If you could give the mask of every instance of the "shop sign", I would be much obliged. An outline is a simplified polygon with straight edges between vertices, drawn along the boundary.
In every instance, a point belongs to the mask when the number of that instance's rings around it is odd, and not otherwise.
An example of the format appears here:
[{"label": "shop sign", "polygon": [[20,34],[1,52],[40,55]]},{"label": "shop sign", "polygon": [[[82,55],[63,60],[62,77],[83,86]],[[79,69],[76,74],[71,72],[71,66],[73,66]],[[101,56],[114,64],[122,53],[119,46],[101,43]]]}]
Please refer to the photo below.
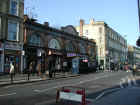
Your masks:
[{"label": "shop sign", "polygon": [[5,49],[16,50],[21,50],[21,48],[22,48],[20,44],[14,43],[7,43],[9,42],[5,43]]},{"label": "shop sign", "polygon": [[77,55],[76,53],[67,53],[67,57],[73,57]]},{"label": "shop sign", "polygon": [[58,52],[54,52],[51,54],[62,55],[62,53]]}]

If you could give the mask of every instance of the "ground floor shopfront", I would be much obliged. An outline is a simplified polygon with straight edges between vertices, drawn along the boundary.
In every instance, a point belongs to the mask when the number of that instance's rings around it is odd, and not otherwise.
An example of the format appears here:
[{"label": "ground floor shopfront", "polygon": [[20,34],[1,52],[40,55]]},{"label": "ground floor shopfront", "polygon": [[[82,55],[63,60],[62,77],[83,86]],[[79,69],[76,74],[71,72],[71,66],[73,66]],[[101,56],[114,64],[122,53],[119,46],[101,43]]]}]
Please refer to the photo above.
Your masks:
[{"label": "ground floor shopfront", "polygon": [[1,43],[0,48],[0,74],[9,74],[10,68],[10,63],[13,63],[15,69],[15,73],[22,73],[22,62],[23,64],[22,59],[22,46],[19,44],[11,42],[4,42],[6,43]]},{"label": "ground floor shopfront", "polygon": [[[49,71],[49,65],[50,61],[53,61],[55,70],[55,72],[74,72],[76,71],[73,71],[73,68],[77,67],[77,69],[79,69],[79,64],[80,64],[79,62],[81,61],[80,58],[83,58],[82,62],[85,58],[88,59],[88,56],[83,54],[83,55],[77,53],[71,52],[61,51],[63,50],[51,49],[49,48],[47,49],[39,47],[27,46],[25,47],[24,48],[25,52],[24,59],[24,72],[25,74],[28,69],[29,71],[29,66],[32,61],[33,65],[33,72],[31,73],[38,73],[37,66],[39,62],[41,65],[41,72],[44,73],[47,71]],[[76,59],[77,59],[78,57],[79,61],[75,60]],[[76,72],[76,74],[77,73],[79,72]],[[76,70],[78,71],[80,70]]]}]

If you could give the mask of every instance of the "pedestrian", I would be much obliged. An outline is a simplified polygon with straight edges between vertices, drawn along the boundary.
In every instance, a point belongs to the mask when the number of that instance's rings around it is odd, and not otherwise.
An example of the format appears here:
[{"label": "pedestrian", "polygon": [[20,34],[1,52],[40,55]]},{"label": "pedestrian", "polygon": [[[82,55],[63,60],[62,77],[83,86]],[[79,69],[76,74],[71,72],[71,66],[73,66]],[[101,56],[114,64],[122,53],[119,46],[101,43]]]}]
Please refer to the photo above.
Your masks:
[{"label": "pedestrian", "polygon": [[41,76],[41,66],[40,61],[37,65],[37,67],[38,75]]},{"label": "pedestrian", "polygon": [[28,81],[30,76],[30,75],[33,69],[33,65],[32,61],[29,65],[28,74]]},{"label": "pedestrian", "polygon": [[52,62],[53,64],[52,60],[50,60],[48,65],[49,73],[49,77],[52,78],[52,65],[53,67]]},{"label": "pedestrian", "polygon": [[136,65],[134,63],[133,67],[133,71],[132,72],[134,77],[136,74]]},{"label": "pedestrian", "polygon": [[67,67],[68,65],[66,61],[64,61],[63,64],[63,73],[65,73],[67,71]]},{"label": "pedestrian", "polygon": [[10,73],[11,83],[13,83],[13,79],[14,73],[15,69],[14,71],[14,66],[11,61],[10,66]]}]

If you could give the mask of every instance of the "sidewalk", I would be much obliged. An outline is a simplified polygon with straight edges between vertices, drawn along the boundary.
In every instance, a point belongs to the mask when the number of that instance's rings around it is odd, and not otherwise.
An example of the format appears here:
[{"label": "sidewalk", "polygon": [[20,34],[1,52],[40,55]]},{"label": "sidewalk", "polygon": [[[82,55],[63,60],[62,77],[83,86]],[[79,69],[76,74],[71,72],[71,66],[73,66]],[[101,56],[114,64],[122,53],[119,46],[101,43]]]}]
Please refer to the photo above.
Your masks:
[{"label": "sidewalk", "polygon": [[3,86],[15,84],[21,84],[34,82],[41,81],[49,80],[54,79],[65,78],[70,77],[81,76],[79,74],[75,74],[67,73],[63,74],[65,73],[56,73],[56,74],[55,78],[49,78],[49,76],[44,74],[41,76],[37,76],[37,74],[32,75],[31,73],[30,78],[28,81],[27,74],[16,74],[14,78],[13,79],[13,83],[11,83],[10,75],[8,75],[0,76],[0,87]]}]

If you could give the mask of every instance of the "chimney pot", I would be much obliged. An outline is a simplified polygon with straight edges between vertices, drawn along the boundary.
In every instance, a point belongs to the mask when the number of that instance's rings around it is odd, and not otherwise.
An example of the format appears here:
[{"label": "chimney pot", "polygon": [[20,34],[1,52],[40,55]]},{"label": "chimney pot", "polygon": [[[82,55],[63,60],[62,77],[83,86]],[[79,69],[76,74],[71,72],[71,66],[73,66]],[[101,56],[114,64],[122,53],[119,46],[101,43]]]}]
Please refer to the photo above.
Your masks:
[{"label": "chimney pot", "polygon": [[49,22],[44,22],[44,25],[48,27],[49,26]]},{"label": "chimney pot", "polygon": [[84,20],[82,19],[80,19],[80,35],[82,38],[83,34],[83,30]]}]

